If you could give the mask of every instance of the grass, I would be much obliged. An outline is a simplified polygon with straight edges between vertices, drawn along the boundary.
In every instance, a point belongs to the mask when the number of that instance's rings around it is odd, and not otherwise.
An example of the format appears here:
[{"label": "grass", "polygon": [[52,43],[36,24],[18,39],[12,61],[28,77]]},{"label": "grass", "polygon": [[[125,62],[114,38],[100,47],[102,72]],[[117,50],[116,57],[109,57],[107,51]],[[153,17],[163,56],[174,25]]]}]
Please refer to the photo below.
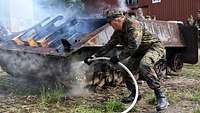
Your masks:
[{"label": "grass", "polygon": [[194,111],[192,112],[195,113],[200,113],[200,108]]},{"label": "grass", "polygon": [[95,106],[81,105],[77,105],[79,106],[76,106],[74,111],[71,112],[76,113],[103,113],[103,109],[102,111],[103,108],[101,108],[102,106],[101,105]]},{"label": "grass", "polygon": [[200,70],[199,72],[200,68],[200,63],[199,63],[195,65],[193,65],[185,64],[181,73],[181,75],[191,78],[195,78],[199,80],[200,80]]},{"label": "grass", "polygon": [[200,88],[199,88],[194,92],[193,97],[193,101],[195,101],[199,103],[200,105]]},{"label": "grass", "polygon": [[117,112],[121,112],[125,110],[125,108],[124,103],[123,105],[120,101],[112,99],[109,99],[107,102],[98,104],[88,105],[89,104],[85,105],[77,105],[75,108],[75,109],[74,113],[110,113]]},{"label": "grass", "polygon": [[[199,80],[200,80],[200,70],[199,72],[200,68],[200,61],[198,61],[198,63],[191,65],[193,64],[184,64],[181,74],[181,75],[191,78],[195,78]],[[200,55],[199,56],[198,60],[199,58],[200,60]],[[198,52],[200,53],[200,51]]]},{"label": "grass", "polygon": [[[194,94],[193,92],[197,89],[193,88],[195,89],[179,89],[175,91],[170,89],[166,89],[165,94],[170,104],[170,105],[174,105],[181,101],[183,99],[192,100],[193,102],[194,98]],[[146,102],[150,105],[154,105],[155,107],[156,103],[156,98],[153,92],[149,91],[147,93],[146,91],[143,97],[145,102]],[[200,91],[198,95],[198,93],[199,92],[196,92],[196,100],[199,100],[200,102],[199,98],[200,99],[198,96],[199,95],[200,97]]]},{"label": "grass", "polygon": [[120,112],[124,110],[125,108],[124,103],[123,105],[120,101],[111,99],[107,101],[106,104],[106,110],[108,113],[112,113],[113,111],[118,112]]},{"label": "grass", "polygon": [[[178,101],[180,98],[178,96],[174,95],[172,94],[174,93],[167,93],[166,96],[168,100],[171,105],[175,105]],[[152,97],[147,100],[148,104],[153,105],[155,106],[156,104],[156,97],[154,96],[150,96]]]},{"label": "grass", "polygon": [[84,104],[77,99],[76,98],[75,103],[70,103],[74,105],[65,106],[65,104],[61,99],[65,94],[65,92],[63,88],[57,87],[59,88],[53,89],[48,89],[44,88],[41,90],[41,94],[39,95],[39,99],[38,104],[40,105],[39,108],[47,109],[43,111],[48,111],[53,108],[55,108],[61,110],[61,108],[63,108],[62,111],[66,112],[75,113],[107,113],[120,112],[124,110],[125,108],[124,104],[123,104],[119,101],[118,100],[110,99],[107,101],[103,103],[97,103],[93,104],[85,103]]},{"label": "grass", "polygon": [[51,89],[45,88],[43,87],[39,96],[39,104],[45,106],[50,104],[54,104],[59,103],[61,102],[61,98],[65,95],[65,92],[63,88],[62,87],[58,87],[55,89]]}]

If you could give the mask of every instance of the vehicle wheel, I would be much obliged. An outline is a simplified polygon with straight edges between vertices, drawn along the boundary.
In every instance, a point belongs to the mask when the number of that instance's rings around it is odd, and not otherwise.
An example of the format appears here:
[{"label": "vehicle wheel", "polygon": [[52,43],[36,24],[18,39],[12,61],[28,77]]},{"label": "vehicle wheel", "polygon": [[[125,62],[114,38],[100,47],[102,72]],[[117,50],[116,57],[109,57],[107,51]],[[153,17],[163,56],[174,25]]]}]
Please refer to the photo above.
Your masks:
[{"label": "vehicle wheel", "polygon": [[182,69],[183,65],[183,61],[182,54],[178,53],[179,54],[175,54],[171,59],[170,64],[171,69],[175,72],[180,72]]}]

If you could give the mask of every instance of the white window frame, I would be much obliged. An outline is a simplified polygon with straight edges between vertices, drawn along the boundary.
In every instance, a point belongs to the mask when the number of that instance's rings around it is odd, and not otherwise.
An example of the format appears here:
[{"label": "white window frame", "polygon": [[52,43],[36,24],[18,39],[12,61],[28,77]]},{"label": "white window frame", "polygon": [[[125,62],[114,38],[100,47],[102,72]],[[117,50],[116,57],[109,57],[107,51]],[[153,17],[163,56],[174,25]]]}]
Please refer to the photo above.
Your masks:
[{"label": "white window frame", "polygon": [[[126,0],[127,4],[130,5],[134,4],[134,0]],[[138,1],[137,0],[137,2],[138,2]]]},{"label": "white window frame", "polygon": [[152,3],[160,3],[162,1],[160,0],[152,0]]}]

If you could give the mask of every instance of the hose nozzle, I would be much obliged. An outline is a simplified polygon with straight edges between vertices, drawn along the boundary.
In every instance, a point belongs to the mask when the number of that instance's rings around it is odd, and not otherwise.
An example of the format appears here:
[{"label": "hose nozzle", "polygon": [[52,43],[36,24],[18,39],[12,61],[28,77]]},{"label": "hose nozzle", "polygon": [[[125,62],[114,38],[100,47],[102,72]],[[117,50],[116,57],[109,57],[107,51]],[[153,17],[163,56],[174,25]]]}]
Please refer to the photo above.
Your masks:
[{"label": "hose nozzle", "polygon": [[90,65],[94,60],[93,59],[95,58],[91,57],[87,57],[84,59],[84,63],[87,63],[85,64]]}]

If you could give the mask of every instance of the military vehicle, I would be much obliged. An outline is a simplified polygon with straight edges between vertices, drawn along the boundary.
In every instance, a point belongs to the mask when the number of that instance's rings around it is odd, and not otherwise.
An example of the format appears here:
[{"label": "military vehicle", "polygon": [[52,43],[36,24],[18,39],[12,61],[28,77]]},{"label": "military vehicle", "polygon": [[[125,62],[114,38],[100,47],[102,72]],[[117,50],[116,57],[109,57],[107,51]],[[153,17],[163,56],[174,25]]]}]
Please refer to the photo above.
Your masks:
[{"label": "military vehicle", "polygon": [[[52,78],[56,80],[63,81],[67,82],[68,77],[71,67],[71,63],[74,61],[82,61],[86,57],[91,55],[104,45],[110,38],[114,30],[111,26],[107,23],[105,18],[81,17],[77,18],[65,19],[61,16],[52,19],[48,17],[36,25],[26,30],[6,36],[2,36],[0,39],[0,67],[8,73],[14,76],[29,76],[37,78],[46,79]],[[198,62],[198,56],[197,31],[196,27],[186,26],[183,24],[175,22],[148,20],[141,21],[148,30],[159,37],[164,44],[166,49],[167,56],[155,67],[158,73],[162,74],[168,72],[165,70],[169,69],[175,72],[181,71],[184,63],[194,64]],[[114,75],[120,71],[112,71],[116,69],[108,64],[100,63],[96,66],[98,67],[97,71],[99,71],[103,74],[105,74],[107,70],[108,72]],[[106,55],[106,56],[110,56],[120,53],[121,47],[120,45]],[[94,72],[94,76],[95,74],[98,72]]]}]

